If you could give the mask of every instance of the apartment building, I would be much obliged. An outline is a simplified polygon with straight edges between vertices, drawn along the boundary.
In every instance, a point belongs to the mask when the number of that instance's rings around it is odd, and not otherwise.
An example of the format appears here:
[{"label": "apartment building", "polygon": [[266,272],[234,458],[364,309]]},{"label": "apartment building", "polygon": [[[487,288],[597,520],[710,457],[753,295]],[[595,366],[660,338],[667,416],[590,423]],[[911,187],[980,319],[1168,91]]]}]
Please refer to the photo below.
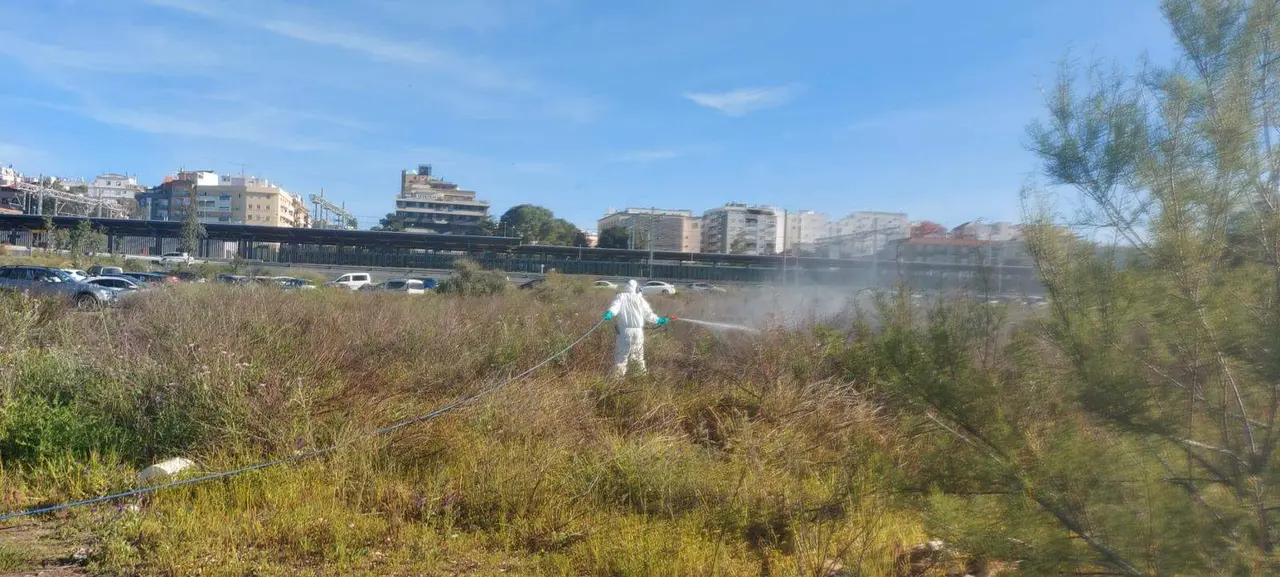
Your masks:
[{"label": "apartment building", "polygon": [[830,224],[827,236],[817,241],[819,255],[831,258],[846,258],[867,257],[875,254],[883,247],[893,240],[910,237],[910,224],[905,213],[870,211],[860,211],[851,213],[845,217]]},{"label": "apartment building", "polygon": [[784,241],[784,248],[789,251],[793,249],[802,250],[811,250],[820,238],[827,236],[830,225],[828,215],[810,210],[786,212],[786,231]]},{"label": "apartment building", "polygon": [[432,175],[432,165],[421,165],[415,170],[405,170],[401,172],[401,190],[395,200],[397,216],[404,220],[407,232],[468,235],[477,233],[479,224],[488,217],[489,203],[477,199],[477,192],[460,189],[458,185]]},{"label": "apartment building", "polygon": [[681,210],[646,208],[628,208],[621,211],[610,211],[596,222],[599,231],[611,228],[625,228],[635,241],[634,247],[651,247],[655,250],[678,252],[697,252],[701,251],[702,220],[689,210]]},{"label": "apartment building", "polygon": [[1034,262],[1023,241],[1019,239],[999,241],[989,241],[969,238],[921,237],[893,240],[879,252],[881,260],[890,260],[938,264],[955,264],[1001,266],[1032,266]]},{"label": "apartment building", "polygon": [[781,253],[785,228],[785,212],[776,207],[738,203],[731,203],[705,211],[702,219],[701,252],[712,253],[752,254],[759,255]]},{"label": "apartment building", "polygon": [[93,182],[86,184],[86,196],[91,199],[112,201],[121,204],[134,202],[136,193],[146,191],[145,187],[138,185],[136,176],[131,176],[112,173],[108,173],[96,176]]},{"label": "apartment building", "polygon": [[193,198],[197,217],[202,223],[217,224],[236,224],[284,227],[306,227],[310,225],[309,211],[302,198],[265,179],[259,177],[222,175],[212,171],[185,171],[165,179],[163,183],[137,196],[140,217],[153,220],[181,220]]},{"label": "apartment building", "polygon": [[1021,229],[1016,223],[1000,221],[1002,222],[985,223],[978,221],[970,221],[953,228],[951,233],[953,237],[958,238],[974,239],[998,242],[1004,242],[1014,240],[1022,236]]},{"label": "apartment building", "polygon": [[20,176],[12,166],[0,166],[0,187],[12,187],[16,186],[20,179]]},{"label": "apartment building", "polygon": [[210,171],[198,171],[196,172],[183,172],[165,177],[162,183],[134,196],[138,206],[137,218],[144,220],[172,221],[181,220],[191,202],[198,183],[202,177],[208,183],[217,184],[217,174]]}]

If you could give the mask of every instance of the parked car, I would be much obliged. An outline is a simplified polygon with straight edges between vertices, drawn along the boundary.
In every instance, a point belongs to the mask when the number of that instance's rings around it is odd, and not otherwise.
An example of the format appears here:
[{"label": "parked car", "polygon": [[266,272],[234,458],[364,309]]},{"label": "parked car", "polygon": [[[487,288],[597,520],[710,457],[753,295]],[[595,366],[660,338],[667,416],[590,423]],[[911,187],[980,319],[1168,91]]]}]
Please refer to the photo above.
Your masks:
[{"label": "parked car", "polygon": [[215,276],[215,282],[237,285],[249,284],[251,281],[246,277],[241,275],[227,274],[219,274]]},{"label": "parked car", "polygon": [[313,290],[317,288],[315,284],[308,280],[295,278],[291,278],[281,282],[281,287],[286,290]]},{"label": "parked car", "polygon": [[390,279],[380,284],[376,290],[390,292],[401,292],[409,294],[424,294],[426,290],[423,282],[416,279]]},{"label": "parked car", "polygon": [[96,308],[112,304],[116,296],[114,292],[106,288],[77,281],[68,274],[56,268],[29,266],[0,266],[0,289],[28,293],[35,295],[66,298],[75,304],[76,308],[87,309]]},{"label": "parked car", "polygon": [[545,278],[535,278],[519,285],[518,288],[521,289],[531,289],[545,282]]},{"label": "parked car", "polygon": [[162,255],[159,260],[159,264],[164,265],[177,265],[181,264],[190,265],[194,263],[194,258],[187,253],[183,252],[170,252]]},{"label": "parked car", "polygon": [[65,268],[61,270],[69,275],[75,280],[79,281],[83,281],[89,277],[88,273],[82,270],[74,269],[69,269]]},{"label": "parked car", "polygon": [[89,268],[87,272],[87,276],[109,276],[120,275],[124,273],[123,269],[119,267],[94,265]]},{"label": "parked car", "polygon": [[207,282],[205,278],[198,273],[189,271],[176,273],[175,275],[181,282],[202,283]]},{"label": "parked car", "polygon": [[669,283],[655,280],[656,281],[649,281],[640,287],[640,292],[643,294],[653,294],[672,295],[676,294],[677,290],[675,286]]},{"label": "parked car", "polygon": [[143,283],[138,283],[126,277],[120,276],[101,276],[97,277],[88,277],[82,282],[106,288],[119,293],[143,290],[148,287]]},{"label": "parked car", "polygon": [[689,287],[693,292],[710,293],[724,293],[728,291],[725,288],[705,282],[694,282]]},{"label": "parked car", "polygon": [[172,275],[148,272],[125,272],[120,275],[103,275],[106,276],[123,276],[131,278],[137,281],[149,284],[162,285],[175,285],[179,283],[178,278]]},{"label": "parked car", "polygon": [[616,291],[619,289],[619,285],[610,281],[604,280],[598,280],[593,284],[593,288],[607,289]]},{"label": "parked car", "polygon": [[327,287],[339,287],[354,291],[371,284],[371,277],[370,273],[348,273],[340,276],[335,279],[324,284]]},{"label": "parked car", "polygon": [[427,277],[428,278],[418,278],[412,280],[417,280],[422,282],[425,289],[430,290],[434,290],[438,287],[438,283],[436,279]]}]

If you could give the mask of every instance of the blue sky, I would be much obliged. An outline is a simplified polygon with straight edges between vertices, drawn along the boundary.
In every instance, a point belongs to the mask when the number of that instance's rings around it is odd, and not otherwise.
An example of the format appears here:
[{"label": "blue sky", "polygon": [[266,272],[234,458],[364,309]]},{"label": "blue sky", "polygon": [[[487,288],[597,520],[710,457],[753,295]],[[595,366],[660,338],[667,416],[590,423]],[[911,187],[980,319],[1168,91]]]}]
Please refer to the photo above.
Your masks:
[{"label": "blue sky", "polygon": [[659,0],[639,1],[559,0],[7,0],[0,27],[0,160],[26,172],[88,177],[106,171],[135,173],[148,185],[181,168],[256,173],[305,196],[321,189],[357,214],[366,228],[393,208],[399,170],[422,163],[492,202],[495,216],[516,203],[535,202],[588,229],[608,207],[649,206],[703,210],[732,200],[822,211],[836,217],[857,210],[891,210],[952,225],[971,219],[1017,220],[1019,188],[1037,168],[1023,147],[1026,122],[1042,114],[1040,88],[1052,83],[1057,64],[1065,55],[1130,64],[1145,52],[1159,62],[1174,53],[1155,0]]}]

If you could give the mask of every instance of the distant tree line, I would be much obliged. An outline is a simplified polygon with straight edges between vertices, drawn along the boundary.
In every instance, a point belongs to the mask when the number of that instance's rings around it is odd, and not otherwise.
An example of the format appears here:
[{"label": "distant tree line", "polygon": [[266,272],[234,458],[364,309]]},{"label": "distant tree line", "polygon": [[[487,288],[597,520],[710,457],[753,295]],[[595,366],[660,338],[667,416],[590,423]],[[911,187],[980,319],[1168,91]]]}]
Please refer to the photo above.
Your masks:
[{"label": "distant tree line", "polygon": [[[585,233],[567,220],[556,217],[550,209],[532,204],[521,204],[508,210],[495,222],[490,216],[480,221],[474,234],[481,235],[519,237],[523,243],[559,246],[590,246]],[[372,230],[383,231],[404,231],[407,227],[404,218],[393,212],[386,214]]]}]

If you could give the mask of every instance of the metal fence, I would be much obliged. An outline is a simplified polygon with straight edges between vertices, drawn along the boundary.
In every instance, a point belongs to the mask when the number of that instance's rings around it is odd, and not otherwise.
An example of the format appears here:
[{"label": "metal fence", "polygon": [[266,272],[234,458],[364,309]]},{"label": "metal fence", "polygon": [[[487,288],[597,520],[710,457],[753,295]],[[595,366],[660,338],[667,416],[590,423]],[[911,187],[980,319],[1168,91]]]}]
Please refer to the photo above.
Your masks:
[{"label": "metal fence", "polygon": [[[620,260],[592,260],[546,255],[491,252],[451,253],[403,249],[362,249],[262,243],[235,243],[205,240],[198,249],[196,257],[219,259],[241,258],[271,263],[306,265],[430,269],[450,269],[461,258],[468,258],[484,267],[516,273],[540,274],[554,270],[562,273],[610,278],[634,278],[689,282],[693,281],[887,287],[903,282],[915,290],[946,290],[965,289],[997,294],[1043,294],[1038,274],[1033,267],[995,267],[960,269],[887,261],[860,268],[805,268],[793,265],[783,270],[779,263],[739,265],[733,264],[699,264],[675,261],[640,262]],[[154,256],[178,250],[179,239],[149,237],[113,236],[107,249],[116,254]],[[16,245],[45,246],[43,236],[20,230],[9,234],[7,240]]]}]

